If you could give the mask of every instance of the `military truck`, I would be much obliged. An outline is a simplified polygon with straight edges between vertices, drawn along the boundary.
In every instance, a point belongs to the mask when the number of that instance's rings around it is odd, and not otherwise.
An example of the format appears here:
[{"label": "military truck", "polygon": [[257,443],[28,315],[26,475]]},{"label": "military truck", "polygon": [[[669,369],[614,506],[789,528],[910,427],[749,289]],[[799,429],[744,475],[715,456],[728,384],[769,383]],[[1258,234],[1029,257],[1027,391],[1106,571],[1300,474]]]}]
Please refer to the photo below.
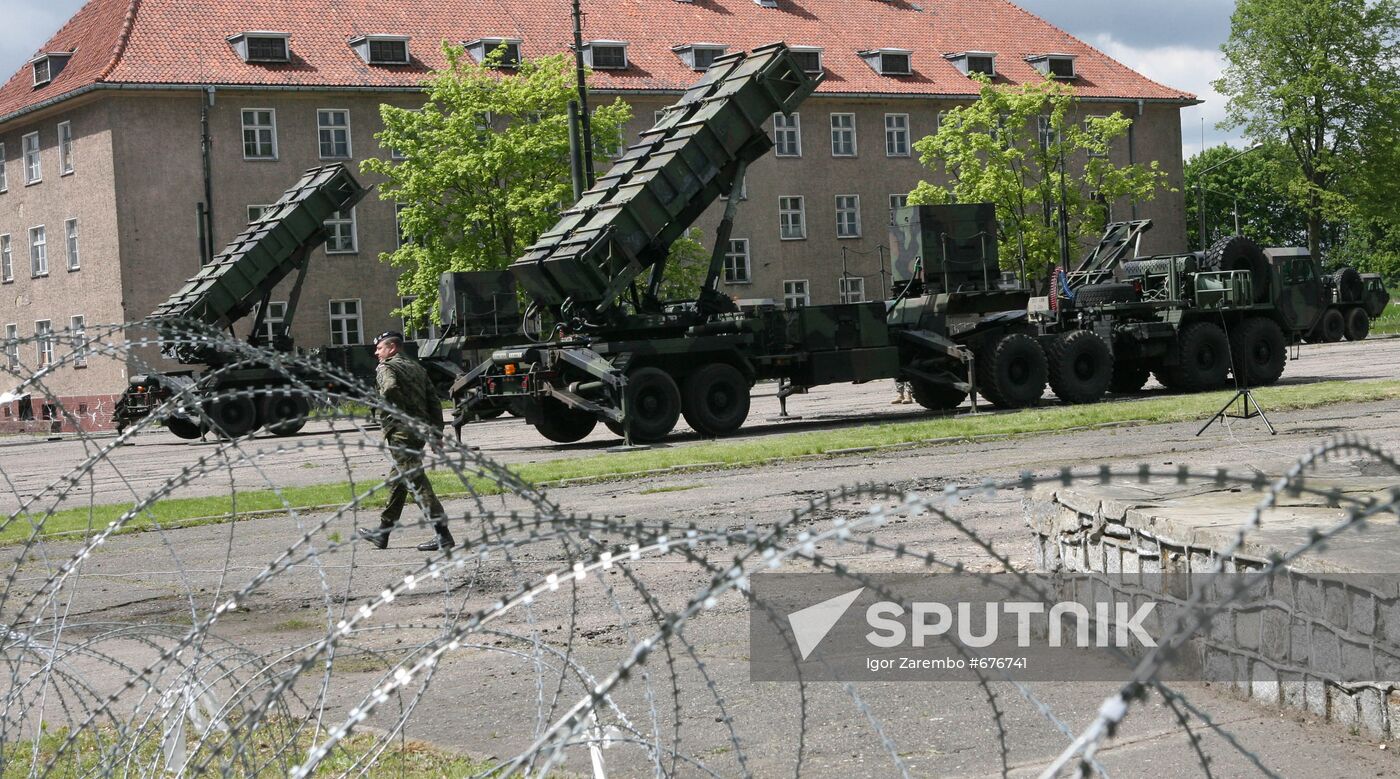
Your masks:
[{"label": "military truck", "polygon": [[1242,236],[1223,237],[1206,252],[1136,258],[1135,249],[1142,234],[1152,226],[1148,219],[1110,225],[1098,247],[1072,270],[1057,272],[1052,294],[1032,300],[1032,316],[1044,342],[1051,343],[1049,366],[1052,389],[1066,402],[1088,402],[1106,391],[1135,392],[1153,375],[1167,388],[1194,392],[1224,386],[1232,373],[1238,382],[1253,386],[1275,383],[1284,371],[1288,346],[1314,330],[1325,309],[1322,280],[1315,262],[1291,249],[1263,249]]},{"label": "military truck", "polygon": [[[1344,339],[1354,341],[1364,340],[1370,333],[1371,321],[1381,316],[1391,299],[1380,274],[1364,274],[1351,267],[1343,267],[1322,276],[1324,312],[1318,323],[1305,337],[1309,343],[1333,343]],[[1291,253],[1295,256],[1308,257],[1310,252],[1305,248],[1276,250]]]},{"label": "military truck", "polygon": [[[232,438],[263,428],[276,435],[293,435],[306,424],[309,407],[306,393],[293,387],[313,381],[319,391],[343,388],[324,364],[304,360],[273,366],[221,347],[218,340],[203,338],[191,328],[203,326],[217,332],[256,312],[248,344],[290,354],[295,351],[290,332],[311,252],[326,241],[325,221],[337,212],[347,212],[368,193],[341,164],[310,169],[271,206],[265,209],[216,256],[144,320],[160,338],[163,356],[190,369],[131,376],[112,417],[119,432],[182,390],[191,387],[191,400],[163,422],[178,437],[195,440],[211,430]],[[274,288],[291,274],[296,273],[281,323],[267,323],[268,300]]]},{"label": "military truck", "polygon": [[1025,291],[1000,289],[992,206],[918,207],[901,211],[903,290],[896,300],[781,309],[770,306],[739,307],[716,289],[739,198],[729,198],[717,230],[709,269],[696,300],[663,301],[658,298],[669,247],[717,198],[741,186],[747,165],[772,148],[763,123],[776,113],[791,113],[818,85],[781,43],[718,58],[712,67],[510,269],[532,303],[527,311],[554,323],[547,337],[498,349],[452,385],[459,425],[479,408],[510,407],[551,441],[572,442],[587,436],[599,422],[637,442],[656,441],[668,434],[682,417],[701,434],[720,436],[737,431],[749,414],[751,389],[757,380],[779,379],[783,397],[820,384],[901,378],[912,382],[916,401],[931,409],[951,409],[966,399],[979,374],[988,378],[982,393],[1007,406],[1038,401],[1044,380],[1030,397],[1019,361],[1029,340]]}]

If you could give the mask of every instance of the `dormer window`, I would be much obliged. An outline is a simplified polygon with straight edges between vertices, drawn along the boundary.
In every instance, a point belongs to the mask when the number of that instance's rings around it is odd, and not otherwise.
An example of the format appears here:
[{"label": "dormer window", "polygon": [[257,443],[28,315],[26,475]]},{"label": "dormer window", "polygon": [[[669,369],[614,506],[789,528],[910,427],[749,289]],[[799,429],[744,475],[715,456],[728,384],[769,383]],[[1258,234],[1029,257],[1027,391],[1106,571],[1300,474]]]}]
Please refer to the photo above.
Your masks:
[{"label": "dormer window", "polygon": [[54,52],[41,54],[31,61],[33,76],[33,86],[37,87],[45,85],[55,79],[66,65],[72,54],[71,52]]},{"label": "dormer window", "polygon": [[495,54],[494,66],[504,68],[518,68],[521,62],[521,40],[504,38],[481,38],[466,43],[465,48],[478,63],[484,63],[491,55]]},{"label": "dormer window", "polygon": [[366,63],[373,65],[405,65],[410,63],[409,44],[409,37],[388,35],[368,35],[350,39],[349,44]]},{"label": "dormer window", "polygon": [[1067,54],[1046,54],[1025,57],[1026,61],[1047,77],[1067,80],[1076,78],[1075,63],[1075,56]]},{"label": "dormer window", "polygon": [[996,77],[995,53],[979,51],[969,51],[945,55],[945,59],[951,62],[965,75],[982,74],[992,78]]},{"label": "dormer window", "polygon": [[912,75],[911,59],[912,51],[900,49],[878,49],[858,52],[858,55],[880,75]]},{"label": "dormer window", "polygon": [[689,68],[698,71],[705,71],[712,65],[714,61],[725,53],[727,46],[719,44],[703,43],[696,43],[673,47],[672,49]]},{"label": "dormer window", "polygon": [[823,48],[795,46],[788,49],[798,63],[801,70],[808,74],[819,74],[823,72],[822,57]]},{"label": "dormer window", "polygon": [[231,36],[227,39],[233,46],[243,61],[253,63],[285,63],[289,61],[289,34],[280,32],[251,31]]},{"label": "dormer window", "polygon": [[628,67],[627,42],[612,40],[595,40],[587,43],[584,51],[586,64],[595,69],[624,69]]}]

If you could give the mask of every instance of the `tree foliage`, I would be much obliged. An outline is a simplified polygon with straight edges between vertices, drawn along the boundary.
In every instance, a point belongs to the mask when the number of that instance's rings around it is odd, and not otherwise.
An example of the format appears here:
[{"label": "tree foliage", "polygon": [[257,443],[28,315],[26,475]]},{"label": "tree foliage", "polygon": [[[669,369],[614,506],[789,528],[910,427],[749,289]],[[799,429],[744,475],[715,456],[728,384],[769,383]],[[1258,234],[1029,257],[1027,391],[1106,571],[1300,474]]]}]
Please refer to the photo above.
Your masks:
[{"label": "tree foliage", "polygon": [[[1273,141],[1249,152],[1223,145],[1208,148],[1186,161],[1184,173],[1188,244],[1192,249],[1207,246],[1220,237],[1235,234],[1235,212],[1238,208],[1239,233],[1264,246],[1302,246],[1307,242],[1307,222],[1305,214],[1286,194],[1281,184],[1291,164],[1290,153],[1282,144]],[[1200,237],[1202,199],[1203,199],[1207,234],[1204,243]]]},{"label": "tree foliage", "polygon": [[1114,204],[1152,200],[1157,190],[1167,186],[1167,175],[1155,160],[1147,165],[1115,165],[1107,155],[1114,140],[1125,135],[1132,121],[1118,113],[1080,122],[1073,118],[1079,109],[1070,86],[1049,80],[1015,87],[995,86],[983,76],[978,101],[952,110],[941,120],[937,133],[915,143],[922,162],[938,176],[935,182],[921,181],[909,196],[910,204],[991,202],[996,205],[999,222],[999,249],[1004,267],[1015,268],[1024,256],[1028,275],[1043,275],[1059,258],[1057,215],[1063,184],[1072,257],[1078,254],[1078,242],[1096,242],[1113,213]]},{"label": "tree foliage", "polygon": [[1392,167],[1400,160],[1400,60],[1396,54],[1400,36],[1400,17],[1395,0],[1238,0],[1232,19],[1232,33],[1223,48],[1228,64],[1215,89],[1229,97],[1227,127],[1242,127],[1252,141],[1280,144],[1289,151],[1289,168],[1282,182],[1285,194],[1307,217],[1309,249],[1319,254],[1326,220],[1343,221],[1356,209],[1371,217],[1394,219],[1400,215],[1400,186]]},{"label": "tree foliage", "polygon": [[[401,313],[416,322],[440,321],[437,306],[438,277],[445,271],[503,269],[558,218],[564,205],[572,202],[566,105],[577,96],[574,66],[567,54],[522,61],[510,71],[499,68],[500,50],[479,64],[459,47],[444,45],[448,65],[426,81],[427,100],[421,109],[380,106],[385,129],[375,136],[385,150],[394,150],[401,159],[368,159],[362,169],[384,177],[380,197],[398,203],[402,246],[380,258],[404,269],[399,281],[399,292],[417,299]],[[617,151],[631,108],[619,99],[592,112],[594,158],[605,159]]]}]

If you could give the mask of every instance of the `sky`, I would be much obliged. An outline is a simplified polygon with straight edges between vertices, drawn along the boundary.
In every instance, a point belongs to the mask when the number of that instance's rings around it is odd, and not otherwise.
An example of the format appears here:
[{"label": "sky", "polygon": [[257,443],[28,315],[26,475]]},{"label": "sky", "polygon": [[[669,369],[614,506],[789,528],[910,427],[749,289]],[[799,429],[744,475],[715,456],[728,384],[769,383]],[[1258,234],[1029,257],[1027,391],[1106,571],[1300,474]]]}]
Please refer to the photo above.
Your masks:
[{"label": "sky", "polygon": [[[1209,86],[1219,75],[1224,61],[1219,49],[1228,36],[1232,0],[1060,0],[1012,0],[1152,79],[1194,93],[1206,103],[1182,110],[1184,156],[1189,157],[1200,150],[1203,124],[1206,147],[1223,143],[1244,146],[1237,132],[1217,129],[1216,125],[1224,116],[1224,99]],[[0,74],[11,75],[83,4],[83,0],[0,0],[5,8],[6,30],[0,36]]]}]

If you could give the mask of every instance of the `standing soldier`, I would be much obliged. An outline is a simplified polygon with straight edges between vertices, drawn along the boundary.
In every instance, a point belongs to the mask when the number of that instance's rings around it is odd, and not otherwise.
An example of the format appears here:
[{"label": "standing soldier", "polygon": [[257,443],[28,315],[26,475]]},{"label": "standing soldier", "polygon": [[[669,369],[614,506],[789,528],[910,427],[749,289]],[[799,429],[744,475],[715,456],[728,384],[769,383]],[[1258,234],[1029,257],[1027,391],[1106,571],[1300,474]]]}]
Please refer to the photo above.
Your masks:
[{"label": "standing soldier", "polygon": [[[456,545],[448,529],[446,514],[423,468],[422,451],[426,442],[417,430],[390,414],[381,414],[385,443],[389,446],[393,465],[388,478],[393,480],[393,486],[378,529],[360,528],[360,536],[382,550],[387,547],[389,535],[399,519],[405,505],[411,481],[416,502],[427,509],[434,521],[435,539],[417,545],[419,551],[447,551]],[[375,339],[375,354],[379,361],[376,373],[377,388],[384,401],[407,416],[424,422],[430,430],[439,431],[443,425],[440,398],[425,369],[415,360],[402,353],[403,335],[396,332],[386,332]]]}]

